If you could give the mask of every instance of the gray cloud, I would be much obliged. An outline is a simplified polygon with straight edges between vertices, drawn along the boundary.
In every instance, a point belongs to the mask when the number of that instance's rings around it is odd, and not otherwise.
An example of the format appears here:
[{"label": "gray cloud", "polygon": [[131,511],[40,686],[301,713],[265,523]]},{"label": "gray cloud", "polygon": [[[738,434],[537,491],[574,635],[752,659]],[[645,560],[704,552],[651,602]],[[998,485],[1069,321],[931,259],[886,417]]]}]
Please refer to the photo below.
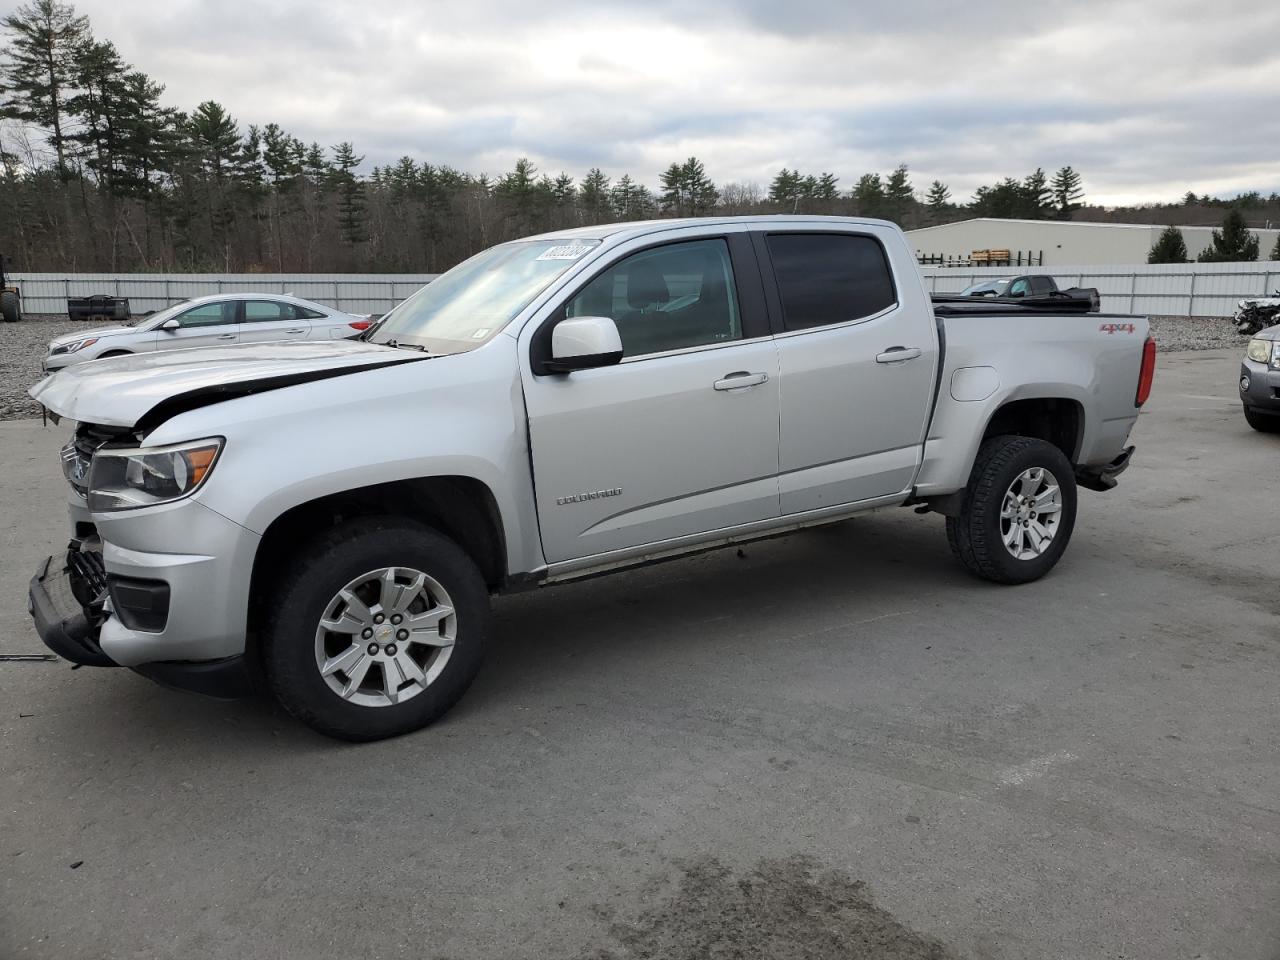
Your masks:
[{"label": "gray cloud", "polygon": [[276,122],[303,139],[327,145],[351,139],[370,167],[408,156],[496,175],[526,154],[544,171],[582,175],[591,165],[653,183],[670,162],[696,153],[717,181],[767,181],[781,165],[836,173],[847,188],[863,172],[909,163],[918,187],[940,178],[962,197],[984,181],[1070,163],[1082,171],[1091,198],[1109,203],[1175,198],[1183,191],[1280,190],[1280,120],[1273,106],[1280,83],[1280,8],[1245,0],[1223,0],[1211,8],[1185,0],[1085,0],[1057,4],[1043,17],[1021,1],[852,3],[847,0],[647,0],[563,0],[555,4],[497,2],[404,4],[402,0],[172,0],[81,0],[98,35],[114,40],[126,57],[168,87],[167,101],[188,111],[204,98],[223,102],[242,124]]}]

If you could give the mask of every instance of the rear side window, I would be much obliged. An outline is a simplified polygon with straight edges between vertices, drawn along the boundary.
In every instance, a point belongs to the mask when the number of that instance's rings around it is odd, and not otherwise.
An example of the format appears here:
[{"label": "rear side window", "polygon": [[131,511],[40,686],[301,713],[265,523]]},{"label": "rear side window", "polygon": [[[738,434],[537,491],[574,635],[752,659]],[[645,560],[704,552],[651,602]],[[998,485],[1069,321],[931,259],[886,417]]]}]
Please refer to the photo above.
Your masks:
[{"label": "rear side window", "polygon": [[285,302],[277,301],[246,301],[244,305],[244,321],[248,323],[268,321],[291,321],[296,319],[296,311],[293,305]]},{"label": "rear side window", "polygon": [[827,233],[815,234],[773,234],[766,237],[782,307],[785,330],[792,331],[848,322],[871,316],[897,303],[889,267],[881,244],[872,237]]}]

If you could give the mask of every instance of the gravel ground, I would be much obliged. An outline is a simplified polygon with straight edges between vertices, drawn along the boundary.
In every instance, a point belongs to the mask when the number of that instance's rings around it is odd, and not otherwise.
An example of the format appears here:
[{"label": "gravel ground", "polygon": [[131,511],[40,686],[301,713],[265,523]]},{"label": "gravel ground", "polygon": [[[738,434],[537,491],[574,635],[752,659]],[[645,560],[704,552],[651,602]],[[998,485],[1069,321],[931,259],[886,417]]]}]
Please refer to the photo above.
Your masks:
[{"label": "gravel ground", "polygon": [[18,324],[0,323],[0,420],[13,420],[40,416],[40,407],[27,397],[27,390],[41,377],[40,365],[47,352],[49,341],[58,336],[78,330],[89,330],[106,326],[106,324],[68,320],[65,315],[28,315]]},{"label": "gravel ground", "polygon": [[[40,416],[39,407],[26,396],[27,389],[39,378],[41,361],[51,338],[77,330],[91,330],[103,324],[70,321],[59,315],[30,315],[20,324],[0,324],[0,420],[13,420]],[[1243,347],[1243,340],[1226,318],[1197,318],[1167,316],[1151,318],[1152,331],[1162,352]]]}]

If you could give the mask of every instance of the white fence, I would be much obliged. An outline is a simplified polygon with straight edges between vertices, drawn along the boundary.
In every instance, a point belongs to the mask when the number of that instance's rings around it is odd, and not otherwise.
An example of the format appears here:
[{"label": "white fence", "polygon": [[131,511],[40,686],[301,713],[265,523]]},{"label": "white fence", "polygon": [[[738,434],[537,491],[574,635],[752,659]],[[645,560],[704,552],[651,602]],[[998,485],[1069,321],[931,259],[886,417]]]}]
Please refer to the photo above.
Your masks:
[{"label": "white fence", "polygon": [[1203,263],[1168,265],[1047,266],[1042,268],[992,267],[951,268],[925,265],[921,269],[930,290],[937,293],[955,293],[982,279],[1028,274],[1049,274],[1062,288],[1077,286],[1098,288],[1101,298],[1101,308],[1104,312],[1215,317],[1233,315],[1239,299],[1269,295],[1280,286],[1280,261],[1254,263]]},{"label": "white fence", "polygon": [[[286,275],[258,274],[75,274],[27,273],[11,275],[22,290],[24,309],[30,313],[65,314],[67,298],[104,294],[128,297],[134,314],[148,313],[188,298],[225,292],[261,292],[288,293],[354,313],[384,313],[437,275],[433,274],[308,274]],[[1267,295],[1280,287],[1280,261],[1255,263],[1162,265],[1050,266],[1042,268],[925,266],[921,268],[931,292],[954,293],[981,279],[1027,273],[1048,273],[1062,286],[1098,287],[1105,312],[1169,315],[1231,316],[1239,299]]]},{"label": "white fence", "polygon": [[8,276],[21,288],[24,312],[35,314],[66,314],[68,298],[102,294],[129,298],[131,311],[136,315],[150,313],[186,299],[213,294],[254,292],[290,294],[352,313],[384,313],[434,278],[437,274],[303,274],[293,275],[257,274],[102,274],[15,273]]}]

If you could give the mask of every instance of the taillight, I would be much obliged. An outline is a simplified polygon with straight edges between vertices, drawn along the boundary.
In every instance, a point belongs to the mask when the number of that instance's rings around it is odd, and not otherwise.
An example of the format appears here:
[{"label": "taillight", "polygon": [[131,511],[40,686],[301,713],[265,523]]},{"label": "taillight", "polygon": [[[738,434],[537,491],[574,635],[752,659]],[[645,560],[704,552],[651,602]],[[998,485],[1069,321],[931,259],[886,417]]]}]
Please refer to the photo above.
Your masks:
[{"label": "taillight", "polygon": [[370,319],[353,321],[348,324],[351,328],[362,331],[367,329],[371,326],[373,321]]},{"label": "taillight", "polygon": [[1156,359],[1156,343],[1153,337],[1149,336],[1144,343],[1141,370],[1135,400],[1135,406],[1140,407],[1146,402],[1150,395],[1153,383]]}]

